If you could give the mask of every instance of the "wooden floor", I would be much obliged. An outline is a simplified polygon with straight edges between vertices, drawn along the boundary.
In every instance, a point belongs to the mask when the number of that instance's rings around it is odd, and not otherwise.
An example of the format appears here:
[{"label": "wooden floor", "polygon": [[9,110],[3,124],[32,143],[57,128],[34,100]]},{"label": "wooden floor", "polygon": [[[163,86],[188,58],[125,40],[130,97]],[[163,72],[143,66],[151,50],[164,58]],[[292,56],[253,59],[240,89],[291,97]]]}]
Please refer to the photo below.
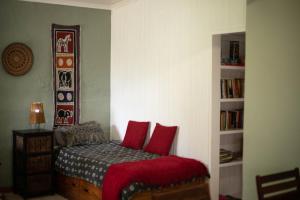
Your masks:
[{"label": "wooden floor", "polygon": [[[27,200],[67,200],[61,196],[56,194],[56,195],[42,196],[40,197],[30,198]],[[20,196],[12,193],[8,193],[6,194],[5,195],[5,200],[22,200],[24,199]]]}]

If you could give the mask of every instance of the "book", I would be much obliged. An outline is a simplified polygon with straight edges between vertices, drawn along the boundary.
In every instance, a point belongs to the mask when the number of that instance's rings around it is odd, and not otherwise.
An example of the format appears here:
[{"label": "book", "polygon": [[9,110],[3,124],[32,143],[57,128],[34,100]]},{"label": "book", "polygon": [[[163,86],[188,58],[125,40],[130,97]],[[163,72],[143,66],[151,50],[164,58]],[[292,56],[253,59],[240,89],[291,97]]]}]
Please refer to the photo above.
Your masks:
[{"label": "book", "polygon": [[221,97],[222,99],[227,98],[227,81],[225,79],[221,79]]},{"label": "book", "polygon": [[228,98],[233,98],[232,82],[232,80],[231,79],[227,79],[227,92]]},{"label": "book", "polygon": [[243,128],[243,110],[233,110],[229,111],[220,111],[220,130],[222,131],[235,129],[239,129]]},{"label": "book", "polygon": [[221,95],[220,95],[222,99],[229,98],[243,98],[244,96],[244,79],[221,79],[220,84],[221,91]]},{"label": "book", "polygon": [[238,84],[239,80],[237,79],[233,79],[232,82],[233,94],[233,98],[239,98],[240,96],[240,90],[238,86]]},{"label": "book", "polygon": [[239,41],[230,41],[230,56],[229,54],[230,59],[230,63],[233,64],[238,64],[240,63],[239,52]]},{"label": "book", "polygon": [[225,111],[221,111],[220,116],[220,130],[225,130],[226,128],[226,112]]}]

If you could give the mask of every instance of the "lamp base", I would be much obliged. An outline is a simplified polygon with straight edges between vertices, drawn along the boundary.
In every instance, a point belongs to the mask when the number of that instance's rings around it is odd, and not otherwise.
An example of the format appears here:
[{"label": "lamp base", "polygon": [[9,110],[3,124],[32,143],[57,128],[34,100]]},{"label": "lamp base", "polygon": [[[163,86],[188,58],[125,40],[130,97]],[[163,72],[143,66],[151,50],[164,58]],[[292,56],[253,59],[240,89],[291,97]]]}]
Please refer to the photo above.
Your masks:
[{"label": "lamp base", "polygon": [[39,123],[35,124],[33,124],[32,127],[33,129],[37,129],[37,130],[41,129],[41,124]]}]

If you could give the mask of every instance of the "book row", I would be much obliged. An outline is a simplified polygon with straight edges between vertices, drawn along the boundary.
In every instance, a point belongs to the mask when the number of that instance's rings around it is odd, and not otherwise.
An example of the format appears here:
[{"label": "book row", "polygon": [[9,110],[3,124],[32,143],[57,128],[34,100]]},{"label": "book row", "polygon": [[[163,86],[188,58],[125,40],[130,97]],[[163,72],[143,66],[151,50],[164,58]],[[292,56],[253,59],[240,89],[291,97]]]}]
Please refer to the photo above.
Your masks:
[{"label": "book row", "polygon": [[241,129],[243,126],[243,110],[235,110],[233,111],[221,111],[220,114],[220,129],[221,131],[224,130]]},{"label": "book row", "polygon": [[221,98],[243,98],[244,96],[244,79],[221,79]]}]

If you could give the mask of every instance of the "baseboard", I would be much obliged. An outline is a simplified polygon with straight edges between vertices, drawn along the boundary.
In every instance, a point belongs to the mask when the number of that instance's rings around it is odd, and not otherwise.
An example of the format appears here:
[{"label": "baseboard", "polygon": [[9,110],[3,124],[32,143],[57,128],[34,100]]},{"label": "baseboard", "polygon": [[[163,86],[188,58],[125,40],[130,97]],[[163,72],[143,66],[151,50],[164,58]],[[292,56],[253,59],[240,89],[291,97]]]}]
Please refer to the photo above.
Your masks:
[{"label": "baseboard", "polygon": [[13,188],[11,187],[0,187],[0,193],[8,193],[13,192]]}]

